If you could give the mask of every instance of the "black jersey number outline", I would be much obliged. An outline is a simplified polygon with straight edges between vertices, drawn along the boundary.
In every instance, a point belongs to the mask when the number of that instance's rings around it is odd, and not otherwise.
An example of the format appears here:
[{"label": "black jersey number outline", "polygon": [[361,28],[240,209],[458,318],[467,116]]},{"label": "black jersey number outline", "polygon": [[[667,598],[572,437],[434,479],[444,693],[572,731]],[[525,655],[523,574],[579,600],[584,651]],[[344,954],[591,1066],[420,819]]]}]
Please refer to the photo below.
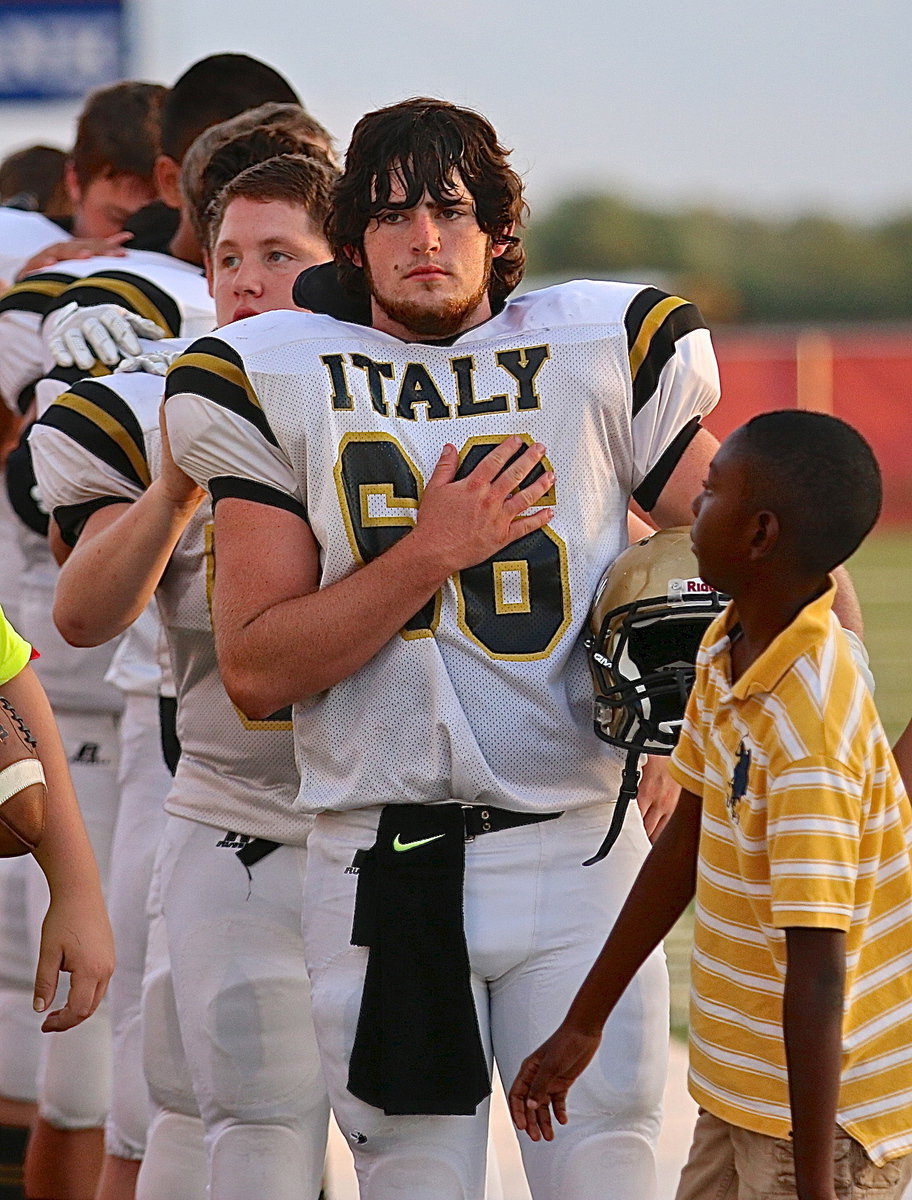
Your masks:
[{"label": "black jersey number outline", "polygon": [[[493,659],[523,661],[547,657],[568,628],[571,618],[570,592],[565,543],[547,526],[508,545],[485,562],[457,573],[453,578],[457,601],[457,623],[462,633]],[[421,474],[396,438],[387,433],[349,433],[343,437],[334,471],[337,492],[349,542],[356,561],[362,566],[384,552],[412,528],[425,486]],[[439,623],[442,598],[440,591],[400,630],[405,639],[433,636]],[[485,455],[510,434],[470,438],[461,449],[457,478],[467,475]],[[554,503],[553,489],[537,503],[541,505]],[[530,479],[547,467],[547,463],[536,468]]]}]

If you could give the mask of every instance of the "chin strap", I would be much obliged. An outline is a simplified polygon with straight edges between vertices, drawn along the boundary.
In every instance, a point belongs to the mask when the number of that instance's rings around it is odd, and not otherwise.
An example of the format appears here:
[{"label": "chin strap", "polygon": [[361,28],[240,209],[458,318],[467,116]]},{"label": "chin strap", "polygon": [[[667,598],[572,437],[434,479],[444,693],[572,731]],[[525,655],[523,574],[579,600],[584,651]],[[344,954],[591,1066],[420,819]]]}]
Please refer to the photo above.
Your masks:
[{"label": "chin strap", "polygon": [[619,837],[629,803],[636,797],[640,780],[639,760],[642,751],[630,750],[627,755],[623,772],[622,781],[610,827],[596,854],[584,862],[582,866],[590,866],[604,860]]}]

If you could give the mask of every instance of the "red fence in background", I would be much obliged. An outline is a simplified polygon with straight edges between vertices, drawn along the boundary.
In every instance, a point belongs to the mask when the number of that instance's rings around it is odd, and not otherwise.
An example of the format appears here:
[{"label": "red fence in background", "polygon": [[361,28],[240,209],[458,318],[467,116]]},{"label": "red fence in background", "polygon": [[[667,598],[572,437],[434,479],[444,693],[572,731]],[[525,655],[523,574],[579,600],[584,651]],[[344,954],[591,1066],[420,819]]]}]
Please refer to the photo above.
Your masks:
[{"label": "red fence in background", "polygon": [[850,327],[837,329],[716,330],[713,334],[722,383],[722,401],[706,424],[720,439],[757,412],[797,406],[833,413],[856,427],[869,440],[879,460],[884,478],[884,522],[912,524],[912,328],[893,329]]}]

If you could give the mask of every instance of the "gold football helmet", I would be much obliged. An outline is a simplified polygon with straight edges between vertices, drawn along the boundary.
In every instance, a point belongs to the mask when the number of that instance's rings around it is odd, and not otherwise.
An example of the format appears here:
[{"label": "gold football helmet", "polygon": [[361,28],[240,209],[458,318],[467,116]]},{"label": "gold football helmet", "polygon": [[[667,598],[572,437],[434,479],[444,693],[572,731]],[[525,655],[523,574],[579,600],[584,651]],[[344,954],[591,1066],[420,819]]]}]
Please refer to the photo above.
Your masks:
[{"label": "gold football helmet", "polygon": [[695,673],[694,663],[701,638],[728,599],[701,581],[688,527],[660,531],[631,545],[615,559],[602,578],[590,612],[587,645],[595,692],[595,732],[612,745],[640,753],[670,754],[677,740]]}]

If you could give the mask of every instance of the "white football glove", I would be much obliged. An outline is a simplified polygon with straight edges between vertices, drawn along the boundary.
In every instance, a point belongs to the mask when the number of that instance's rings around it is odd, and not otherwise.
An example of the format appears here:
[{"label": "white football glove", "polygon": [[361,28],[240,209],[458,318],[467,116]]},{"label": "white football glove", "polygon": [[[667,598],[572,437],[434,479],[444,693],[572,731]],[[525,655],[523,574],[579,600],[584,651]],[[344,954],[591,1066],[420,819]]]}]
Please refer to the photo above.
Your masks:
[{"label": "white football glove", "polygon": [[138,356],[143,354],[139,339],[158,340],[167,335],[155,321],[141,317],[116,304],[109,304],[81,307],[74,301],[48,316],[42,331],[47,353],[56,365],[62,367],[77,367],[88,372],[98,361],[112,368],[126,356]]},{"label": "white football glove", "polygon": [[163,350],[145,352],[138,355],[123,358],[114,369],[114,373],[143,372],[162,376],[166,375],[171,364],[182,351],[175,349],[161,349]]}]

